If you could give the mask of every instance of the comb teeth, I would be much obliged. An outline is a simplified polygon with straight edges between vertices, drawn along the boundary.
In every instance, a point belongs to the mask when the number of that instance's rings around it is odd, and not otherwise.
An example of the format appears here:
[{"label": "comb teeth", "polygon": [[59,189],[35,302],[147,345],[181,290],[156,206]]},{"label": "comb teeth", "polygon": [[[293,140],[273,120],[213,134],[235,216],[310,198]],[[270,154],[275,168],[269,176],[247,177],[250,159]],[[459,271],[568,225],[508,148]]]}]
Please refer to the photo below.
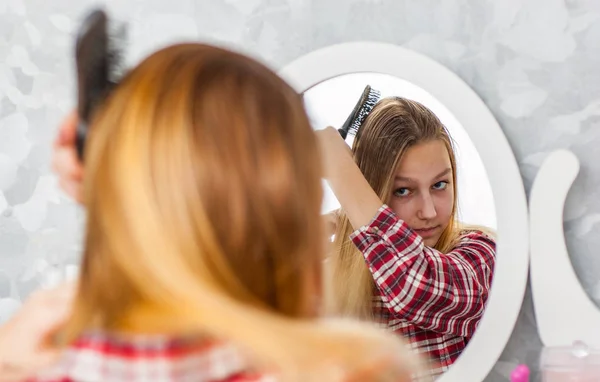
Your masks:
[{"label": "comb teeth", "polygon": [[124,45],[126,45],[127,37],[127,28],[125,23],[116,23],[116,22],[109,26],[109,30],[108,32],[109,36],[107,48],[108,58],[110,70],[108,74],[108,80],[113,84],[118,84],[123,77],[126,71],[124,52]]},{"label": "comb teeth", "polygon": [[348,130],[348,135],[356,136],[359,129],[365,119],[380,99],[381,95],[380,91],[370,88],[367,96],[360,108],[354,120]]}]

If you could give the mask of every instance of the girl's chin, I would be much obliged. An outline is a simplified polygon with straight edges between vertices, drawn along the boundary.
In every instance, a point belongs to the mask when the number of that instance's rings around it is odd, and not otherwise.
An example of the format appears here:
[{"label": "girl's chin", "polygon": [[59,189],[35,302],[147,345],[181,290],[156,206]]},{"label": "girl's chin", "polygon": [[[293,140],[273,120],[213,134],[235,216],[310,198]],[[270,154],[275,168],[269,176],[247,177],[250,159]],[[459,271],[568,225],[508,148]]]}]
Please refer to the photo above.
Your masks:
[{"label": "girl's chin", "polygon": [[432,236],[424,238],[423,239],[424,244],[429,247],[433,247],[436,245],[440,238],[440,235],[434,235],[436,236]]},{"label": "girl's chin", "polygon": [[438,240],[438,238],[429,238],[424,240],[424,244],[429,247],[434,247],[436,244]]}]

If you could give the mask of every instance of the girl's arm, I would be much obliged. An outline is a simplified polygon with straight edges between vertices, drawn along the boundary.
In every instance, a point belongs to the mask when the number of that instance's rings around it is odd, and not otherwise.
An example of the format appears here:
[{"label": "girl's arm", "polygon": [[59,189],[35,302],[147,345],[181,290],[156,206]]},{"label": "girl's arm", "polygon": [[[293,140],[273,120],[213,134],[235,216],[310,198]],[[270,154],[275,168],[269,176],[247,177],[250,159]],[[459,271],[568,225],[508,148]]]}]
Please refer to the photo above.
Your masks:
[{"label": "girl's arm", "polygon": [[69,318],[72,304],[77,284],[69,282],[52,289],[36,291],[28,298],[11,319],[0,327],[0,381],[16,381],[25,380],[41,370],[52,365],[57,361],[61,353],[59,349],[53,347],[51,338]]},{"label": "girl's arm", "polygon": [[438,332],[466,337],[472,337],[483,314],[491,285],[495,258],[495,243],[492,239],[480,232],[472,232],[463,236],[454,250],[445,254],[424,245],[421,237],[412,230],[384,204],[370,223],[351,234],[351,239],[364,256],[385,305],[395,317],[404,319],[422,328]]},{"label": "girl's arm", "polygon": [[383,203],[372,189],[355,163],[350,149],[340,135],[338,131],[331,127],[316,132],[320,144],[324,162],[325,172],[325,177],[342,207],[352,226],[356,228],[363,226],[369,223]]}]

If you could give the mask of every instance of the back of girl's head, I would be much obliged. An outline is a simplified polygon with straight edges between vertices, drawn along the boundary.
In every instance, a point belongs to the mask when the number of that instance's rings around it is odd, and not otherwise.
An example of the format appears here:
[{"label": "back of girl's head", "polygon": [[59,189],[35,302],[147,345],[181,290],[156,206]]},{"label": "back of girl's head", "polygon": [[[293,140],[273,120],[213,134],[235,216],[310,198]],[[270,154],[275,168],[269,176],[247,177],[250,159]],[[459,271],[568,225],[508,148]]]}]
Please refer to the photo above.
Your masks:
[{"label": "back of girl's head", "polygon": [[321,197],[320,166],[315,138],[297,93],[267,68],[248,58],[231,52],[200,44],[185,44],[170,47],[153,54],[127,75],[95,118],[85,157],[86,176],[85,201],[89,214],[82,274],[82,297],[79,301],[80,313],[98,318],[101,325],[114,325],[121,312],[138,303],[158,303],[151,289],[159,288],[155,273],[178,264],[238,300],[292,316],[313,316],[317,291],[321,250],[319,217]]},{"label": "back of girl's head", "polygon": [[229,340],[250,351],[259,360],[273,366],[294,380],[330,380],[320,373],[324,368],[344,374],[367,369],[384,355],[393,356],[384,372],[396,370],[406,377],[414,364],[399,340],[372,328],[336,322],[331,325],[315,320],[321,296],[321,263],[325,238],[320,215],[322,193],[320,152],[299,95],[273,72],[253,60],[225,50],[198,44],[183,44],[164,49],[149,57],[127,75],[94,118],[85,156],[84,202],[89,213],[79,291],[72,317],[62,336],[67,342],[89,328],[148,333],[156,332],[174,334],[196,332]]}]

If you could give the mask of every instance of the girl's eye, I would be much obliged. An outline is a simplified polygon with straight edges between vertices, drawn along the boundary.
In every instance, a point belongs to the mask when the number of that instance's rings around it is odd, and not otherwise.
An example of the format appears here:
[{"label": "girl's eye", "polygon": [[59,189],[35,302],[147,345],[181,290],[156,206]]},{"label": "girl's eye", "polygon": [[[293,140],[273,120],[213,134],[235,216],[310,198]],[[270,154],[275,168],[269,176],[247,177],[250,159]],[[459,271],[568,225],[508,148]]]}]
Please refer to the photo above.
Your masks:
[{"label": "girl's eye", "polygon": [[448,182],[446,181],[441,181],[434,184],[433,188],[437,190],[443,190],[447,188],[448,184]]},{"label": "girl's eye", "polygon": [[399,188],[394,191],[394,195],[400,197],[404,197],[409,195],[410,191],[406,188]]}]

